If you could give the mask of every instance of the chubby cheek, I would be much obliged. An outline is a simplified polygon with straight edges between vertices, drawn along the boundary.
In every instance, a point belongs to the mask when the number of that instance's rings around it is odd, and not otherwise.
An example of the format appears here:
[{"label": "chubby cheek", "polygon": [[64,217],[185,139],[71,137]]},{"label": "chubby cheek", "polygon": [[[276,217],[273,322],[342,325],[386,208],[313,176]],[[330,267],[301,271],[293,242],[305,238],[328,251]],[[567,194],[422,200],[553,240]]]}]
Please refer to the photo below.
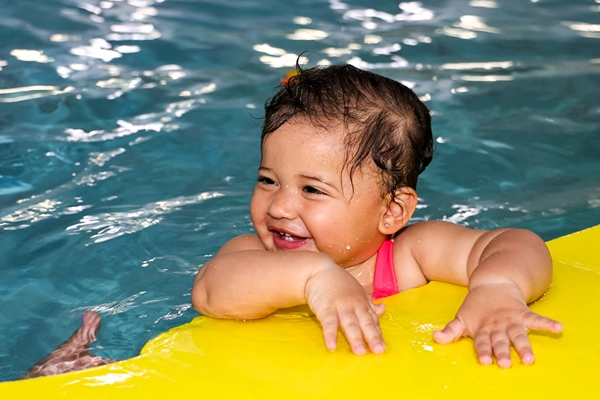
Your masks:
[{"label": "chubby cheek", "polygon": [[255,192],[251,200],[250,207],[250,215],[252,223],[262,241],[264,235],[267,233],[266,222],[267,211],[266,204],[266,199]]},{"label": "chubby cheek", "polygon": [[339,264],[346,264],[352,256],[351,254],[355,244],[352,238],[354,229],[349,229],[345,215],[340,215],[333,209],[315,213],[308,219],[315,228],[313,230],[309,225],[308,228],[313,233],[313,237],[318,248],[318,250],[326,254]]},{"label": "chubby cheek", "polygon": [[330,210],[315,216],[312,220],[320,227],[313,232],[318,232],[318,237],[315,233],[315,242],[321,252],[325,253],[334,260],[337,264],[347,267],[363,262],[375,254],[385,238],[378,230],[377,222],[369,215],[369,212],[359,213],[336,212],[336,210]]}]

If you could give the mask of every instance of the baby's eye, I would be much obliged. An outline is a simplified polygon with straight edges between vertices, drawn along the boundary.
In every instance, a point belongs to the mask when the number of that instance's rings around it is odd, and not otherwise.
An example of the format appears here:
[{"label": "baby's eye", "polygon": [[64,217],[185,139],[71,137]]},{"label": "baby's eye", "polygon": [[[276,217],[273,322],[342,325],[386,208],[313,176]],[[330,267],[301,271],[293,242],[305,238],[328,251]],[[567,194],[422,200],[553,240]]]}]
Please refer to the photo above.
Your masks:
[{"label": "baby's eye", "polygon": [[259,176],[258,178],[258,182],[267,185],[274,185],[275,183],[273,180],[267,177],[263,176]]},{"label": "baby's eye", "polygon": [[305,186],[303,190],[308,193],[311,194],[321,195],[325,195],[326,193],[312,186]]}]

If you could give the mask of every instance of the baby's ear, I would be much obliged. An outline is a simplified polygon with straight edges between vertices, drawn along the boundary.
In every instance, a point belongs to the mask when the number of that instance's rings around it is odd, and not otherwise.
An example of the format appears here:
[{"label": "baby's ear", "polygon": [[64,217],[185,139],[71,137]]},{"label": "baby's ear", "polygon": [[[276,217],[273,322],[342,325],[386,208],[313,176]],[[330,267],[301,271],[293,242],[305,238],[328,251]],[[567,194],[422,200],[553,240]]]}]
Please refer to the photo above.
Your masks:
[{"label": "baby's ear", "polygon": [[418,197],[416,191],[409,187],[401,187],[395,191],[395,195],[393,201],[389,195],[387,202],[387,209],[382,218],[379,229],[381,233],[388,235],[395,233],[407,224],[415,211],[418,201]]}]

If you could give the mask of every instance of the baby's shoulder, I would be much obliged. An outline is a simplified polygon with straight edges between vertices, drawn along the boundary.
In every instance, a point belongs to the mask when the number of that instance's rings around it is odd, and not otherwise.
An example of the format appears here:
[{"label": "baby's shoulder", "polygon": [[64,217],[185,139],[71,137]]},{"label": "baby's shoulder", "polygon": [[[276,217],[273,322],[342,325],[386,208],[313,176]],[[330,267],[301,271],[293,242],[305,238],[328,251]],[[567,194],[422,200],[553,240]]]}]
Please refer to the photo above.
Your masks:
[{"label": "baby's shoulder", "polygon": [[461,257],[466,259],[479,239],[489,231],[471,229],[446,221],[431,220],[416,223],[406,227],[399,232],[395,239],[395,253],[409,252],[416,260],[421,265],[429,264],[434,265],[445,262],[449,257],[457,258]]},{"label": "baby's shoulder", "polygon": [[425,249],[427,254],[431,254],[444,246],[450,245],[467,230],[471,230],[446,221],[432,220],[415,223],[405,227],[396,234],[394,240],[395,252],[402,253],[408,253],[418,258],[420,251]]},{"label": "baby's shoulder", "polygon": [[398,232],[395,239],[409,242],[414,241],[421,243],[424,241],[433,241],[451,237],[457,234],[469,234],[469,232],[474,232],[476,231],[447,221],[437,220],[429,220],[427,221],[421,221],[405,227]]},{"label": "baby's shoulder", "polygon": [[427,239],[431,239],[431,235],[436,236],[440,231],[445,229],[447,225],[454,225],[448,222],[435,220],[430,220],[426,221],[420,221],[404,227],[394,235],[394,242],[407,245],[415,241],[419,243]]},{"label": "baby's shoulder", "polygon": [[252,250],[265,250],[264,246],[256,234],[246,234],[235,237],[224,244],[218,252],[217,255],[222,255],[228,253],[237,251]]}]

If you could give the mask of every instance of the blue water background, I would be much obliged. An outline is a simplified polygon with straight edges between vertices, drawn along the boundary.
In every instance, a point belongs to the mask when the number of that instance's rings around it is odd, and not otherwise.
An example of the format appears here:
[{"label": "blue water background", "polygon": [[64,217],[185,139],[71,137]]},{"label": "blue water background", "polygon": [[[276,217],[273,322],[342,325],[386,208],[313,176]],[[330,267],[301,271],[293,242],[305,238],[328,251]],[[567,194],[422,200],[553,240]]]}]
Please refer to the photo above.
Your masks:
[{"label": "blue water background", "polygon": [[94,352],[114,359],[136,355],[145,342],[164,330],[189,321],[198,314],[190,306],[190,287],[197,269],[229,238],[252,230],[247,213],[259,155],[259,135],[263,104],[300,53],[312,50],[308,63],[350,63],[409,84],[431,109],[438,153],[418,184],[421,203],[414,220],[446,219],[474,228],[521,227],[532,229],[547,240],[600,223],[600,4],[593,1],[531,1],[455,0],[408,3],[377,1],[186,0],[70,1],[0,0],[0,380],[14,379],[70,335],[86,310],[97,310],[105,317]]}]

